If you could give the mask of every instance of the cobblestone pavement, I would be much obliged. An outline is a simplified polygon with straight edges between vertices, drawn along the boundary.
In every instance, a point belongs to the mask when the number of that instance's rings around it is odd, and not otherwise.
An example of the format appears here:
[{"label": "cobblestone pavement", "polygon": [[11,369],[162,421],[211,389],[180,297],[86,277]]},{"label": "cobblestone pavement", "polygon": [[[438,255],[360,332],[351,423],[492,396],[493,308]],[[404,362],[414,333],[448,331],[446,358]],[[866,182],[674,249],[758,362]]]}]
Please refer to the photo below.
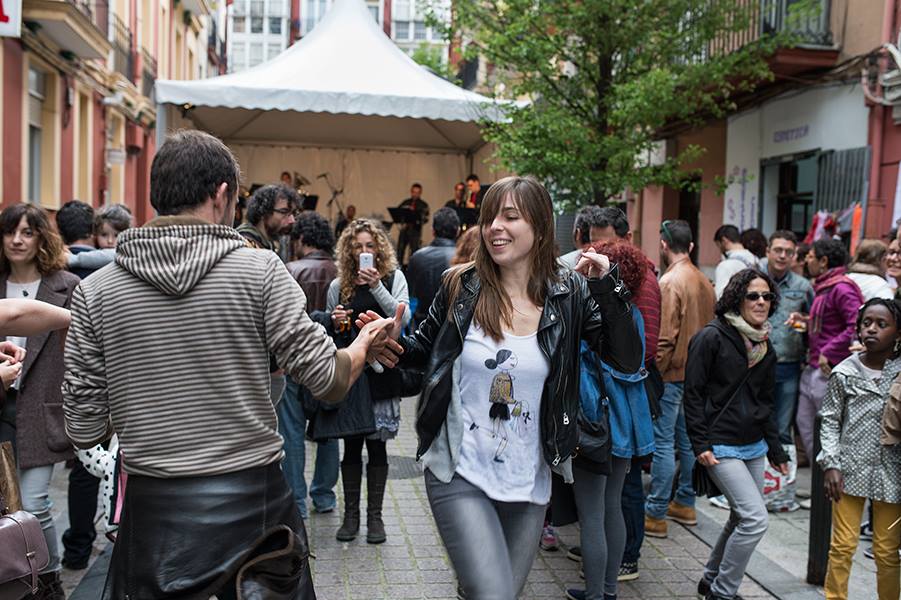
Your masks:
[{"label": "cobblestone pavement", "polygon": [[[400,436],[387,445],[391,466],[384,510],[388,541],[376,547],[365,542],[365,518],[360,538],[350,543],[336,542],[334,535],[340,524],[340,513],[312,514],[306,522],[314,558],[312,565],[319,600],[428,598],[432,600],[456,598],[456,580],[430,514],[419,463],[414,463],[415,447],[413,420],[415,401],[407,400],[402,403],[403,422]],[[688,528],[670,522],[669,539],[647,538],[643,547],[639,580],[620,584],[620,599],[693,598],[709,550],[727,513],[699,502],[699,527]],[[806,521],[809,513],[799,511],[786,515],[771,515],[771,529],[757,551],[739,593],[746,598],[779,598],[795,600],[822,598],[822,591],[802,583],[806,561]],[[579,564],[567,559],[564,549],[554,552],[539,551],[522,599],[563,598],[566,588],[583,586],[579,574]],[[64,571],[67,590],[75,590],[71,600],[93,600],[100,597],[105,567],[105,554],[89,573]],[[854,569],[851,600],[876,597],[872,561],[861,559]],[[65,474],[61,471],[54,476],[54,494],[60,534],[65,528]],[[578,545],[578,526],[568,526],[558,530],[564,544]],[[312,467],[315,445],[308,445],[308,466]],[[95,556],[103,550],[107,543],[97,540]],[[342,501],[339,482],[339,508]]]}]

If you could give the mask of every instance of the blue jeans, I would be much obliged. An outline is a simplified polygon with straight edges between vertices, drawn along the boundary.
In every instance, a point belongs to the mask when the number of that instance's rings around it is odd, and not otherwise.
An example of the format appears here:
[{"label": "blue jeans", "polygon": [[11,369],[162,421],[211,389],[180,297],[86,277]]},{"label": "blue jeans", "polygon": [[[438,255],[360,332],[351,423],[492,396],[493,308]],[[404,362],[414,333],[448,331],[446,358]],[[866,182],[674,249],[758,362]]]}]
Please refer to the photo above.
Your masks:
[{"label": "blue jeans", "polygon": [[774,407],[780,443],[784,445],[793,443],[792,426],[797,408],[801,367],[801,363],[796,362],[792,363],[777,363],[775,375],[775,388],[774,393],[775,407]]},{"label": "blue jeans", "polygon": [[642,478],[641,463],[633,461],[625,479],[622,492],[622,508],[626,529],[626,543],[621,563],[637,563],[640,557],[640,551],[644,538],[645,499]]},{"label": "blue jeans", "polygon": [[[284,439],[285,457],[283,463],[283,470],[288,483],[292,490],[301,515],[307,518],[307,508],[306,504],[307,486],[304,476],[305,460],[305,431],[307,419],[304,412],[300,394],[309,394],[308,390],[300,386],[290,378],[286,377],[286,386],[282,398],[277,407],[278,423],[278,430]],[[325,511],[333,509],[336,505],[336,497],[333,489],[337,482],[339,461],[339,444],[337,438],[326,442],[318,442],[313,480],[309,491],[315,511]]]},{"label": "blue jeans", "polygon": [[678,483],[674,499],[680,504],[691,507],[695,506],[695,496],[692,484],[692,470],[695,458],[687,433],[682,401],[683,395],[683,382],[665,383],[665,390],[660,402],[661,414],[654,423],[655,443],[656,447],[651,470],[651,483],[646,505],[646,514],[653,518],[661,519],[665,517],[672,494],[673,482],[675,475],[675,452],[678,451],[680,461]]}]

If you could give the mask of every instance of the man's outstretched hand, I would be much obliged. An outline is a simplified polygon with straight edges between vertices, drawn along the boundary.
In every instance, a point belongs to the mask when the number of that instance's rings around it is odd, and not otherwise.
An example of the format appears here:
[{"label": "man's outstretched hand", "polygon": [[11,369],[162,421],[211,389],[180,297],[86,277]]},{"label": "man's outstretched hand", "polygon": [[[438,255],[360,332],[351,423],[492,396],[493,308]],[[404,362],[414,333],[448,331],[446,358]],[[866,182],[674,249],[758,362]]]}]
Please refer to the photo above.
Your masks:
[{"label": "man's outstretched hand", "polygon": [[368,311],[357,316],[356,324],[360,331],[360,336],[372,337],[367,350],[366,360],[371,363],[376,361],[389,368],[395,367],[403,350],[402,346],[396,341],[399,337],[403,326],[403,319],[406,308],[405,303],[399,303],[394,318],[383,318],[373,311]]}]

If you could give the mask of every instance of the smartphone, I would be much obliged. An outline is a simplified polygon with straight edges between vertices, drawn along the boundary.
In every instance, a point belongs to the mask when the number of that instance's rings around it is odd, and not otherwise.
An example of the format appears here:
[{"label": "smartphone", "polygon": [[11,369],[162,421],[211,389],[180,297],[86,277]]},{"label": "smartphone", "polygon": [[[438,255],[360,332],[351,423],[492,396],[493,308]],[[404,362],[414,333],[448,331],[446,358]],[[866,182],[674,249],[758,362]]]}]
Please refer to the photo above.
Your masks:
[{"label": "smartphone", "polygon": [[361,253],[359,257],[359,266],[360,270],[368,268],[373,268],[374,265],[373,254],[369,253]]}]

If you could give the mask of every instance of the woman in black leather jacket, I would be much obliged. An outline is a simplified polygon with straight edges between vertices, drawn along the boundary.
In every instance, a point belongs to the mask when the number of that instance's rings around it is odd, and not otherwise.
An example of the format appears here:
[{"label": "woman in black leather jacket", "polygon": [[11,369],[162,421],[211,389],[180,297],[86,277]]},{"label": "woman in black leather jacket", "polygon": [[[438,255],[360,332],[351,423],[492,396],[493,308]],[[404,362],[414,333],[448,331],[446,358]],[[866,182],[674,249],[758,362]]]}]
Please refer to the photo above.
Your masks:
[{"label": "woman in black leather jacket", "polygon": [[479,222],[481,237],[474,262],[454,268],[446,276],[429,311],[429,315],[413,335],[398,340],[403,350],[400,365],[424,369],[423,388],[417,411],[418,456],[424,460],[426,485],[433,514],[465,595],[470,599],[513,599],[521,590],[535,555],[550,491],[550,468],[571,457],[578,444],[580,341],[584,338],[604,360],[624,372],[635,372],[641,364],[642,346],[623,285],[605,257],[589,250],[576,269],[586,276],[557,269],[552,203],[546,190],[533,178],[509,177],[496,182],[484,196]]}]

